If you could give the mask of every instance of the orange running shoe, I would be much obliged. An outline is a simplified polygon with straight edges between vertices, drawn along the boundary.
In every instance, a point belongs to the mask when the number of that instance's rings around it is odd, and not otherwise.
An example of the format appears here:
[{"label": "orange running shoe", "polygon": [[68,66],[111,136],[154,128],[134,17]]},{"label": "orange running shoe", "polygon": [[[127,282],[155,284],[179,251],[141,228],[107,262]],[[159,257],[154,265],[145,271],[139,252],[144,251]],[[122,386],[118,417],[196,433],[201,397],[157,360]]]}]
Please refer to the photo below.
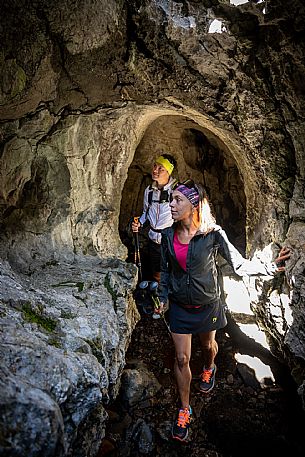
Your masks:
[{"label": "orange running shoe", "polygon": [[206,369],[204,368],[202,374],[201,372],[200,379],[199,388],[202,393],[209,393],[213,388],[215,384],[216,365],[211,369]]},{"label": "orange running shoe", "polygon": [[182,442],[186,440],[188,436],[188,430],[190,426],[192,411],[191,407],[187,408],[181,409],[179,411],[177,420],[174,423],[172,429],[172,438]]}]

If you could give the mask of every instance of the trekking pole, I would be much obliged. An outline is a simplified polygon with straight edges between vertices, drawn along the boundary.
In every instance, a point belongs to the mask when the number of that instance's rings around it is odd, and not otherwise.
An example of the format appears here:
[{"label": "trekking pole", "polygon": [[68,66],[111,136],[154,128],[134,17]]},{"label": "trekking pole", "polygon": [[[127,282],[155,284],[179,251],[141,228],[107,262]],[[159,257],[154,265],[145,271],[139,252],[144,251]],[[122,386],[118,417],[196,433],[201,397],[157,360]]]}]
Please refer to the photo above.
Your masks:
[{"label": "trekking pole", "polygon": [[[160,309],[161,305],[160,300],[158,294],[157,296],[158,282],[156,281],[152,281],[150,284],[150,290],[153,302],[156,309]],[[162,318],[163,321],[166,327],[169,334],[171,335],[171,331],[168,324],[165,319],[164,313],[160,314],[154,314],[153,317],[154,319]]]},{"label": "trekking pole", "polygon": [[[135,250],[135,264],[137,265],[139,273],[139,280],[141,283],[142,279],[142,271],[140,254],[139,241],[139,236],[138,232],[134,232]],[[134,217],[133,220],[136,223],[138,223],[139,219],[139,217]]]}]

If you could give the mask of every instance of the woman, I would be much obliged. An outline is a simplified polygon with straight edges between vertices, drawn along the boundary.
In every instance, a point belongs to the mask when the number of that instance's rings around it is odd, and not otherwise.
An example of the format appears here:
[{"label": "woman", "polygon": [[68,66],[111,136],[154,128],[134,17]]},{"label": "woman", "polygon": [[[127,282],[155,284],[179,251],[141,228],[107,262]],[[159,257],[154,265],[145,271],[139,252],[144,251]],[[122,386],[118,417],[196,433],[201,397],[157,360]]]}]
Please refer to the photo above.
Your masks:
[{"label": "woman", "polygon": [[[199,388],[204,395],[214,388],[216,368],[214,361],[218,351],[218,347],[215,337],[216,331],[227,324],[223,306],[220,300],[220,290],[217,279],[216,257],[218,252],[233,268],[235,272],[241,276],[248,274],[272,274],[278,271],[284,271],[284,266],[277,267],[276,263],[265,265],[261,263],[244,259],[229,241],[221,227],[216,225],[206,196],[202,187],[194,184],[193,180],[188,180],[175,186],[170,205],[174,224],[162,232],[162,254],[160,292],[161,311],[169,298],[170,327],[176,353],[175,364],[174,368],[181,404],[177,419],[174,423],[172,431],[173,438],[182,441],[187,439],[191,418],[190,395],[191,373],[189,364],[191,355],[191,346],[192,334],[198,334],[203,350],[203,357],[204,365],[200,380]],[[281,262],[289,257],[289,250],[283,248],[275,262]]]}]

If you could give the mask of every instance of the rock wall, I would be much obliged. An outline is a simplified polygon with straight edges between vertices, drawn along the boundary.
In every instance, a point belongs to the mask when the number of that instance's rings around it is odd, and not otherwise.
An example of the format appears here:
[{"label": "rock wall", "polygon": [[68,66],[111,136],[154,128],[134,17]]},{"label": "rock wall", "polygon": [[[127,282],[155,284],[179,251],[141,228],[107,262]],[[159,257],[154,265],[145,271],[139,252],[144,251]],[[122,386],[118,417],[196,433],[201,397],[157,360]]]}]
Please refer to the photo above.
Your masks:
[{"label": "rock wall", "polygon": [[[299,0],[288,2],[273,0],[261,4],[253,1],[237,7],[224,0],[181,1],[153,0],[106,1],[94,0],[19,1],[1,2],[0,51],[0,117],[1,321],[1,420],[1,451],[3,455],[95,455],[102,437],[107,397],[116,395],[127,345],[138,316],[131,294],[136,282],[136,268],[124,263],[128,251],[121,241],[119,230],[140,204],[139,196],[155,154],[165,147],[177,157],[179,178],[192,174],[207,185],[218,217],[246,253],[272,259],[283,243],[293,248],[285,278],[248,286],[257,317],[272,337],[275,350],[290,366],[304,396],[304,222],[305,218],[304,115],[304,4]],[[209,33],[210,24],[216,18],[223,22],[223,33]]]},{"label": "rock wall", "polygon": [[135,266],[127,265],[118,260],[107,261],[91,256],[74,258],[74,262],[54,261],[26,275],[16,274],[7,261],[1,262],[0,279],[1,291],[0,314],[1,324],[0,331],[1,375],[0,379],[1,427],[0,455],[80,455],[96,455],[103,437],[107,415],[105,407],[110,398],[115,398],[119,388],[119,379],[125,365],[125,354],[133,328],[138,319],[138,313],[133,303],[132,291],[135,286]]}]

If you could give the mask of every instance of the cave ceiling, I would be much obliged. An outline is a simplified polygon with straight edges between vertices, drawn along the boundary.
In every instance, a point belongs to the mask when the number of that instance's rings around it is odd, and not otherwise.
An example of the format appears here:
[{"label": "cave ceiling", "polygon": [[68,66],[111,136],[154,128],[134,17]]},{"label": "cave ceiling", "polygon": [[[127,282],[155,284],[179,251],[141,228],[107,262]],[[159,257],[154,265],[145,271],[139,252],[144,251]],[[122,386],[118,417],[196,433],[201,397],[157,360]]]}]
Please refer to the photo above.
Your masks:
[{"label": "cave ceiling", "polygon": [[[251,253],[274,242],[276,247],[288,241],[297,254],[291,267],[297,277],[303,270],[298,256],[304,247],[302,229],[305,217],[304,116],[305,71],[304,58],[304,3],[299,0],[284,2],[279,0],[253,1],[236,5],[226,0],[179,1],[154,0],[53,0],[13,0],[1,2],[0,47],[0,154],[1,191],[0,196],[1,254],[16,270],[26,273],[62,256],[67,259],[79,254],[126,258],[126,250],[119,233],[133,211],[139,210],[139,195],[149,174],[149,167],[158,150],[166,148],[178,158],[177,176],[194,176],[208,188],[218,218],[244,252]],[[212,34],[214,20],[221,24]],[[296,295],[297,307],[302,300]]]}]

